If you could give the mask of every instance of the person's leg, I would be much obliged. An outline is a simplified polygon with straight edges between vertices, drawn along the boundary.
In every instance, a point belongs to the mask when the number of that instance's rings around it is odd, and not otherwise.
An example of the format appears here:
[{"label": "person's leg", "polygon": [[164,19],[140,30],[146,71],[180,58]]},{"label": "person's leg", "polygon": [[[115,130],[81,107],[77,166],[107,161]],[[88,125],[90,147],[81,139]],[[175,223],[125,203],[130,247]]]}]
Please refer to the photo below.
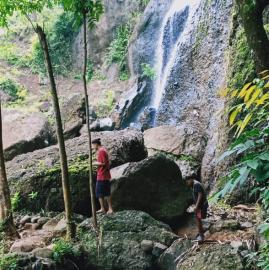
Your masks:
[{"label": "person's leg", "polygon": [[196,217],[196,222],[199,234],[199,235],[203,237],[204,235],[204,231],[202,223],[202,220],[197,218]]},{"label": "person's leg", "polygon": [[113,209],[111,196],[110,196],[106,198],[107,200],[108,206],[109,208],[107,213],[110,214],[112,214],[114,212]]},{"label": "person's leg", "polygon": [[105,202],[104,198],[100,197],[99,199],[100,205],[101,207],[99,211],[96,212],[98,213],[105,213],[106,212],[105,207]]},{"label": "person's leg", "polygon": [[197,239],[202,242],[204,239],[204,231],[202,223],[202,214],[201,209],[198,209],[196,213],[196,222],[199,234],[198,238]]}]

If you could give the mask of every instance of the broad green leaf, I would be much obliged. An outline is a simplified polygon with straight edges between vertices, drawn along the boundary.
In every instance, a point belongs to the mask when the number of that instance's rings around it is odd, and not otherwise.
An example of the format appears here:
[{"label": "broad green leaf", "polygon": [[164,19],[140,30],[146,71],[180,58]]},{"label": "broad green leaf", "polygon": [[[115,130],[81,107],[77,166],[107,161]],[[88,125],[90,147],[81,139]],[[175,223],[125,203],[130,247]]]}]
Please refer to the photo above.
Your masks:
[{"label": "broad green leaf", "polygon": [[236,118],[240,110],[240,109],[237,108],[237,109],[232,112],[229,118],[229,121],[231,127],[233,125]]},{"label": "broad green leaf", "polygon": [[241,90],[238,95],[238,97],[244,97],[245,93],[247,90],[252,84],[253,83],[247,83]]},{"label": "broad green leaf", "polygon": [[255,159],[253,160],[247,160],[246,163],[247,166],[255,170],[256,170],[259,165],[259,161]]},{"label": "broad green leaf", "polygon": [[244,130],[248,124],[251,119],[253,115],[254,114],[250,113],[248,114],[247,114],[240,126],[240,128],[238,132],[237,136],[241,136],[240,135]]},{"label": "broad green leaf", "polygon": [[250,100],[247,102],[246,107],[246,108],[250,108],[250,106],[254,103],[261,93],[263,91],[259,88],[257,88],[253,94]]},{"label": "broad green leaf", "polygon": [[265,161],[269,161],[269,153],[263,153],[259,155],[258,158]]},{"label": "broad green leaf", "polygon": [[256,86],[256,85],[252,86],[247,90],[247,91],[244,98],[244,103],[245,103],[249,100],[250,96],[257,87]]}]

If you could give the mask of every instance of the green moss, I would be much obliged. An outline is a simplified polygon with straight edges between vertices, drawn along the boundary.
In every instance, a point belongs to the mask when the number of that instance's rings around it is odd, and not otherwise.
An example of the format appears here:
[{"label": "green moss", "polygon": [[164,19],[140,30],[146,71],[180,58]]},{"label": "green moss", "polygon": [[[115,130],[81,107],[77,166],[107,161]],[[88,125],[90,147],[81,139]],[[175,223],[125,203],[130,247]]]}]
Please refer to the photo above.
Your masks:
[{"label": "green moss", "polygon": [[3,270],[17,270],[18,268],[18,256],[16,255],[12,255],[8,254],[10,255],[4,255],[0,257],[0,269]]},{"label": "green moss", "polygon": [[173,160],[176,161],[186,161],[190,162],[193,166],[197,166],[199,165],[199,161],[197,159],[190,155],[180,154],[182,155],[177,155],[163,151],[159,150],[153,149],[156,153],[158,153],[162,154],[168,158]]},{"label": "green moss", "polygon": [[254,61],[251,54],[251,51],[248,45],[246,36],[244,30],[241,28],[239,28],[236,33],[232,46],[231,51],[232,52],[230,57],[231,61],[231,68],[229,78],[229,87],[234,88],[241,88],[245,83],[254,79],[255,77],[255,66]]}]

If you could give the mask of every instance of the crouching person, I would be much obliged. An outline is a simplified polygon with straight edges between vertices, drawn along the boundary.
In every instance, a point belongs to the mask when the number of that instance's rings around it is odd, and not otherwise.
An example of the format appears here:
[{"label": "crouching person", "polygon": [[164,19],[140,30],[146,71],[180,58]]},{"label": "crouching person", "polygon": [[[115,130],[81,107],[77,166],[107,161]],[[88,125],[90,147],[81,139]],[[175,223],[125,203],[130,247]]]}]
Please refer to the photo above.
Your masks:
[{"label": "crouching person", "polygon": [[204,231],[202,221],[204,219],[207,217],[208,203],[206,192],[204,186],[198,181],[197,181],[195,176],[191,176],[186,179],[186,183],[191,189],[192,187],[193,194],[193,198],[195,205],[195,218],[199,233],[197,237],[198,242],[203,242],[204,240]]},{"label": "crouching person", "polygon": [[[100,139],[96,139],[92,141],[92,146],[95,151],[96,151],[97,157],[97,161],[93,164],[97,166],[97,174],[96,191],[96,195],[99,200],[101,208],[98,212],[99,213],[105,213],[112,214],[113,212],[111,196],[111,184],[110,163],[108,153],[106,149],[102,146],[101,141]],[[107,202],[108,206],[108,211],[106,211],[106,207],[105,203]]]}]

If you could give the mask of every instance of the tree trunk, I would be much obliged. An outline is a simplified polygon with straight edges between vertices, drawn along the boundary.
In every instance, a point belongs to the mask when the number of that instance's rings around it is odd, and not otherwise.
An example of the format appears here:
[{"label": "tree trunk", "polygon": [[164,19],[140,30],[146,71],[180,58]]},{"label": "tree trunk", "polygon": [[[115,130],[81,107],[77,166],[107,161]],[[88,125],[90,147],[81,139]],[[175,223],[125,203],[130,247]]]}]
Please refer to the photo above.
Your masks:
[{"label": "tree trunk", "polygon": [[19,237],[19,235],[16,230],[15,227],[13,219],[12,208],[10,196],[10,192],[8,184],[5,166],[4,155],[3,147],[2,130],[2,117],[1,102],[1,98],[0,101],[0,221],[2,224],[4,230],[7,234],[8,236],[13,237]]},{"label": "tree trunk", "polygon": [[92,141],[91,137],[90,124],[89,105],[89,101],[87,85],[87,77],[86,79],[87,71],[88,54],[87,49],[87,14],[86,10],[83,14],[83,28],[84,50],[84,59],[83,78],[83,82],[85,98],[86,119],[87,125],[88,138],[89,156],[89,182],[91,201],[91,206],[94,225],[95,228],[97,228],[97,224],[96,205],[96,198],[94,190],[93,175],[92,154],[92,145],[91,147]]},{"label": "tree trunk", "polygon": [[253,52],[255,64],[257,73],[264,71],[269,69],[269,42],[263,23],[263,12],[265,8],[268,4],[268,1],[262,0],[236,0],[240,16],[242,19],[243,26],[246,34],[248,43],[250,47]]},{"label": "tree trunk", "polygon": [[37,26],[35,30],[38,35],[44,54],[46,66],[50,82],[52,99],[56,122],[56,128],[59,150],[61,167],[62,179],[62,184],[64,200],[65,211],[67,224],[67,234],[68,238],[73,239],[75,236],[75,224],[73,220],[73,215],[71,197],[69,178],[67,158],[64,139],[62,123],[56,85],[54,75],[52,64],[49,51],[46,35],[41,27]]}]

